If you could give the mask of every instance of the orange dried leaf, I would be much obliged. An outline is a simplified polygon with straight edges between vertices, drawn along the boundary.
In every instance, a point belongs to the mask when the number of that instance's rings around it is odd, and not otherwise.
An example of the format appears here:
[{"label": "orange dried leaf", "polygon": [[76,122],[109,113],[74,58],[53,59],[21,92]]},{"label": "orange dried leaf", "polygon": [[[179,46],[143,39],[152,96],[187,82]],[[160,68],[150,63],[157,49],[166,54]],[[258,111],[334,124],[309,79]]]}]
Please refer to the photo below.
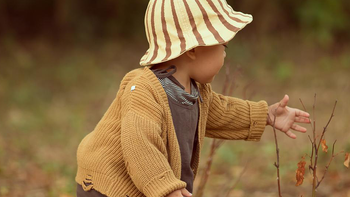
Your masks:
[{"label": "orange dried leaf", "polygon": [[302,184],[304,179],[305,169],[306,162],[304,161],[304,157],[302,157],[302,159],[298,164],[298,168],[296,172],[296,179],[297,181],[296,186],[298,186]]},{"label": "orange dried leaf", "polygon": [[349,168],[350,158],[349,153],[345,153],[345,160],[344,165],[348,168]]},{"label": "orange dried leaf", "polygon": [[321,139],[322,150],[327,153],[328,151],[328,146],[326,145],[326,141],[324,138],[322,141]]}]

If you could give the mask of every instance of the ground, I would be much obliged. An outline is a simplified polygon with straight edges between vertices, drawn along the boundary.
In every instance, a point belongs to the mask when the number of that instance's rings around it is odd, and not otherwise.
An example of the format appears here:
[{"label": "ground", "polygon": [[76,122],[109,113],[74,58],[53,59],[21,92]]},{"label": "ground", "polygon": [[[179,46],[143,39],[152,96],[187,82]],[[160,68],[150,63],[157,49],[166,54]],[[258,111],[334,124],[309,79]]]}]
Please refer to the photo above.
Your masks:
[{"label": "ground", "polygon": [[[138,62],[146,48],[145,42],[136,40],[132,43],[126,43],[119,39],[106,41],[99,43],[74,43],[62,45],[43,39],[21,42],[4,38],[0,52],[0,126],[0,196],[14,197],[19,196],[37,197],[42,196],[75,196],[76,150],[81,139],[92,130],[116,95],[120,81],[124,74],[131,69],[139,67]],[[241,73],[235,77],[236,86],[232,95],[241,98],[245,96],[255,101],[264,100],[271,104],[278,101],[287,93],[290,97],[290,106],[301,108],[300,97],[312,115],[313,94],[317,94],[316,110],[317,132],[320,132],[330,116],[335,100],[338,102],[334,118],[329,126],[326,136],[329,148],[334,140],[338,140],[336,146],[336,152],[341,150],[350,151],[350,137],[349,126],[350,108],[348,102],[350,94],[350,48],[346,45],[321,47],[317,45],[289,37],[287,38],[269,38],[258,40],[248,40],[238,39],[231,42],[227,51],[226,65],[233,71],[241,67]],[[276,173],[274,165],[276,158],[272,128],[267,128],[260,142],[230,141],[223,144],[215,155],[211,175],[205,191],[205,197],[226,195],[228,190],[237,180],[242,170],[246,169],[234,189],[228,196],[240,197],[277,196]],[[310,144],[306,134],[297,133],[297,140],[292,140],[279,131],[278,136],[280,147],[280,165],[283,196],[311,196],[310,176],[306,178],[302,186],[295,187],[295,173],[298,162],[302,156],[310,153]],[[342,154],[333,161],[324,181],[318,191],[319,196],[350,196],[348,189],[350,185],[349,170],[343,166],[344,158]],[[225,71],[224,67],[213,83],[214,90],[221,93]],[[206,139],[201,158],[200,168],[204,166],[210,145],[210,139]],[[319,170],[321,176],[330,154],[320,153]],[[195,187],[202,175],[199,174],[195,183]]]}]

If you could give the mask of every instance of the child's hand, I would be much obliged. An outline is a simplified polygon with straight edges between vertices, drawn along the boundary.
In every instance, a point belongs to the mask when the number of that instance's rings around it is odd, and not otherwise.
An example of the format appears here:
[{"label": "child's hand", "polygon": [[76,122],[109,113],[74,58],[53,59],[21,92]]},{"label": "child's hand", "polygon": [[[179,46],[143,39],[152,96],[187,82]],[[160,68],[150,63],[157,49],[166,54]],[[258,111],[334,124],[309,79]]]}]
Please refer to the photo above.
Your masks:
[{"label": "child's hand", "polygon": [[301,132],[305,133],[307,129],[303,127],[296,124],[294,123],[308,123],[310,122],[309,117],[310,116],[308,113],[298,109],[288,107],[287,105],[289,100],[289,96],[285,95],[283,99],[278,103],[276,103],[268,107],[268,115],[267,124],[273,126],[274,119],[274,115],[276,115],[276,117],[275,128],[283,132],[289,137],[295,139],[296,139],[296,134],[292,133],[290,129],[300,132]]},{"label": "child's hand", "polygon": [[184,189],[177,190],[173,192],[166,196],[167,197],[183,197],[183,196],[187,197],[191,197],[192,195],[187,189],[183,188]]}]

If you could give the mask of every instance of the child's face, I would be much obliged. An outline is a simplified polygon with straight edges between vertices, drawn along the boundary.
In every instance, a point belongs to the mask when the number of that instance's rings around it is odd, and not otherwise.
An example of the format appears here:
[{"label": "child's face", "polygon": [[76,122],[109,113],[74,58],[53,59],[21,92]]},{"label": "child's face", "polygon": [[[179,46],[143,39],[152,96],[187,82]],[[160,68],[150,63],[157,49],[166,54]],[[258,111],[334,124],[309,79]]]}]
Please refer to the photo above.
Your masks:
[{"label": "child's face", "polygon": [[226,57],[225,46],[228,43],[223,43],[225,44],[222,44],[211,46],[198,47],[195,49],[196,57],[193,63],[193,66],[191,66],[191,78],[201,83],[208,83],[212,82],[215,76],[220,70],[222,67],[224,63],[224,58]]}]

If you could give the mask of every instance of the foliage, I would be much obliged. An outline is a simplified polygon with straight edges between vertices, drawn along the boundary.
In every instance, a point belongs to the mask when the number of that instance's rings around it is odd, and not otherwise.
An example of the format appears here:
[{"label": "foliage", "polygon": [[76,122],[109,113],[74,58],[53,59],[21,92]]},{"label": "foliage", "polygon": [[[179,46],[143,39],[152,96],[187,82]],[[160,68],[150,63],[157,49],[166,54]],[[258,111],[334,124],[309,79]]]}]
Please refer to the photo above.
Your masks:
[{"label": "foliage", "polygon": [[[0,196],[75,196],[76,149],[80,140],[94,128],[115,96],[120,81],[126,72],[138,66],[138,60],[147,48],[143,24],[143,17],[147,4],[146,0],[97,1],[39,0],[0,0],[0,192]],[[316,36],[310,37],[311,33],[318,33],[313,28],[322,28],[323,20],[318,12],[311,14],[306,11],[313,8],[310,4],[326,4],[321,1],[296,1],[292,0],[250,1],[234,1],[229,1],[233,8],[253,15],[255,20],[230,43],[227,56],[233,65],[240,64],[244,72],[238,77],[239,81],[233,95],[241,98],[245,83],[255,80],[250,88],[258,90],[252,99],[257,100],[262,99],[273,102],[284,93],[291,93],[291,98],[317,91],[325,94],[328,98],[320,98],[319,105],[329,105],[328,101],[330,96],[339,98],[345,104],[350,96],[348,77],[350,69],[348,23],[338,24],[335,19],[349,18],[349,0],[334,1],[335,8],[328,8],[324,6],[315,6],[323,12],[330,12],[334,18],[328,20],[324,30],[330,38],[323,47],[319,47],[321,40]],[[214,158],[212,176],[205,192],[206,196],[216,196],[218,189],[236,185],[233,196],[271,196],[270,191],[275,191],[275,180],[269,181],[275,168],[261,161],[269,161],[274,157],[270,138],[265,137],[260,143],[237,142],[225,142],[223,152],[218,151],[218,157]],[[324,181],[332,187],[332,192],[345,196],[349,179],[345,171],[332,169],[328,171],[329,178]],[[334,136],[344,136],[344,140],[349,139],[348,130],[350,123],[346,121],[340,121],[334,127]],[[281,148],[281,161],[299,158],[296,151]],[[309,148],[298,142],[282,141],[283,146],[296,146],[303,150]],[[224,78],[221,72],[212,85],[218,92]],[[343,104],[338,113],[340,117],[349,117],[349,107]],[[282,179],[292,182],[295,176],[288,177],[288,173],[282,173],[287,167],[281,170]],[[284,187],[284,192],[296,197],[295,188]],[[244,167],[251,158],[255,158],[244,173]],[[201,162],[203,166],[207,152],[203,152]],[[233,152],[228,158],[226,149]],[[304,21],[304,17],[317,19]],[[243,172],[243,178],[237,178]],[[204,148],[211,146],[205,143]],[[240,180],[237,186],[235,180]]]},{"label": "foliage", "polygon": [[[45,34],[56,39],[71,39],[72,34],[74,39],[83,40],[90,38],[97,38],[114,37],[119,36],[136,38],[141,36],[144,38],[143,18],[148,1],[147,0],[95,1],[90,0],[82,1],[54,0],[13,1],[9,0],[0,0],[0,29],[3,29],[2,34],[10,33],[22,38],[28,38],[34,36]],[[335,41],[338,35],[342,35],[342,39],[349,39],[350,35],[348,33],[350,28],[349,23],[346,22],[349,17],[350,3],[346,0],[335,1],[331,0],[318,1],[320,0],[296,1],[289,0],[283,1],[274,0],[265,2],[236,1],[230,0],[228,2],[234,9],[252,14],[256,20],[251,27],[257,32],[264,35],[272,34],[277,36],[280,32],[297,31],[302,30],[303,34],[309,38],[314,38],[322,44],[329,44]]]}]

